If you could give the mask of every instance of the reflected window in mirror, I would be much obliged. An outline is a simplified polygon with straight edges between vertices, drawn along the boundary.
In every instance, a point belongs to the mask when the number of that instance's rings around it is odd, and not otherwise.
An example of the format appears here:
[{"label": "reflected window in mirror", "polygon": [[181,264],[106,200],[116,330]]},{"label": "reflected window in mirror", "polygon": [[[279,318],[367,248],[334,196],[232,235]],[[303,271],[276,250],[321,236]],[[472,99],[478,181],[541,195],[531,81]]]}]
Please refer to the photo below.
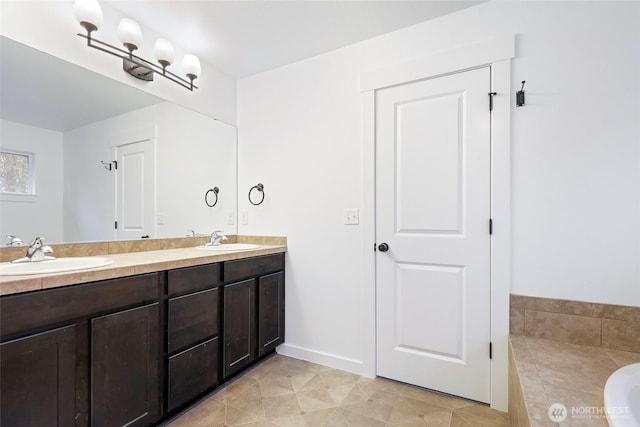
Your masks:
[{"label": "reflected window in mirror", "polygon": [[34,175],[35,177],[35,154],[25,152],[2,150],[0,153],[0,192],[12,194],[35,194]]}]

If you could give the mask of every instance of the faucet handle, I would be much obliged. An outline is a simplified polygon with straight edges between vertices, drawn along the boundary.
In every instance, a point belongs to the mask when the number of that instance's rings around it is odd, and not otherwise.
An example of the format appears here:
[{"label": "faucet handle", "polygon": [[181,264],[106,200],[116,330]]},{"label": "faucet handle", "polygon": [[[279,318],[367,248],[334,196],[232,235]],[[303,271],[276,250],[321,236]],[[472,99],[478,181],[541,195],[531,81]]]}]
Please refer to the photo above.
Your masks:
[{"label": "faucet handle", "polygon": [[18,236],[14,235],[8,235],[5,237],[9,240],[6,245],[8,246],[12,246],[17,247],[22,246],[23,242]]}]

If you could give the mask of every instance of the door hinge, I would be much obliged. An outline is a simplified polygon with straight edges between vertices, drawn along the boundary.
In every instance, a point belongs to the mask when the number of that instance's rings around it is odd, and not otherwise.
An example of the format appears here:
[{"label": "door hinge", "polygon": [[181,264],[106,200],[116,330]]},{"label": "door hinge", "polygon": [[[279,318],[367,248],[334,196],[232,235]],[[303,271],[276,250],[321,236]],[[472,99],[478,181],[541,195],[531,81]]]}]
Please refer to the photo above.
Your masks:
[{"label": "door hinge", "polygon": [[490,92],[488,93],[489,97],[489,110],[492,111],[493,109],[493,98],[496,94],[497,96],[497,92]]},{"label": "door hinge", "polygon": [[489,358],[492,359],[492,342],[490,342],[489,345]]},{"label": "door hinge", "polygon": [[493,233],[493,221],[490,217],[489,222],[489,234],[492,235]]},{"label": "door hinge", "polygon": [[377,247],[375,242],[374,244],[374,252],[378,251],[377,250]]},{"label": "door hinge", "polygon": [[118,227],[118,222],[116,221],[114,222],[115,226],[115,229],[119,228]]}]

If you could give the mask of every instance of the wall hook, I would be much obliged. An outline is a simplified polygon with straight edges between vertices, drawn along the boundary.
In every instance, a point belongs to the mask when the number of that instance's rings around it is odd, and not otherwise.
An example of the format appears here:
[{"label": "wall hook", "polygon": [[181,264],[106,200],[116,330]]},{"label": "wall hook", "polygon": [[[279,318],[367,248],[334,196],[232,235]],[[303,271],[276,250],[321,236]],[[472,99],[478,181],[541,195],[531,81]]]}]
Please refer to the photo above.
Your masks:
[{"label": "wall hook", "polygon": [[117,161],[106,162],[104,161],[100,161],[100,162],[103,166],[105,169],[110,171],[113,169],[117,170]]},{"label": "wall hook", "polygon": [[[208,190],[205,194],[205,201],[206,205],[210,207],[214,207],[217,204],[218,200],[219,187],[215,187],[213,188]],[[209,198],[209,193],[213,193],[215,197],[215,201],[213,203],[209,203],[208,197]]]},{"label": "wall hook", "polygon": [[[249,191],[248,197],[251,204],[256,206],[261,204],[264,200],[265,197],[264,188],[263,184],[259,183],[258,184],[252,187]],[[262,196],[259,202],[257,202],[257,203],[253,201],[251,196],[252,192],[254,189],[261,193],[263,195]]]},{"label": "wall hook", "polygon": [[516,96],[516,106],[519,107],[525,105],[525,93],[524,89],[525,81],[522,81],[522,86],[520,91],[517,91]]}]

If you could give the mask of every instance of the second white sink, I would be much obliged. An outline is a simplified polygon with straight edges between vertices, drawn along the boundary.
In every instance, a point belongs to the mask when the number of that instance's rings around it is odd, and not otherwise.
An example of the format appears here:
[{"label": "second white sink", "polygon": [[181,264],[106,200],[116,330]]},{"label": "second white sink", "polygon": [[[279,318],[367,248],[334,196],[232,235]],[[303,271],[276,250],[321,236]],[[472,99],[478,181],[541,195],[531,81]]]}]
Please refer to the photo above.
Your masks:
[{"label": "second white sink", "polygon": [[114,262],[112,259],[104,257],[69,257],[67,258],[62,258],[48,259],[43,261],[35,262],[16,260],[20,262],[0,263],[0,276],[15,275],[28,275],[54,273],[64,272],[69,271],[82,270],[107,266]]},{"label": "second white sink", "polygon": [[214,245],[209,246],[205,245],[196,247],[196,249],[202,250],[213,251],[228,251],[249,250],[258,249],[261,247],[260,245],[244,243],[227,243],[229,244],[224,244],[213,246]]}]

